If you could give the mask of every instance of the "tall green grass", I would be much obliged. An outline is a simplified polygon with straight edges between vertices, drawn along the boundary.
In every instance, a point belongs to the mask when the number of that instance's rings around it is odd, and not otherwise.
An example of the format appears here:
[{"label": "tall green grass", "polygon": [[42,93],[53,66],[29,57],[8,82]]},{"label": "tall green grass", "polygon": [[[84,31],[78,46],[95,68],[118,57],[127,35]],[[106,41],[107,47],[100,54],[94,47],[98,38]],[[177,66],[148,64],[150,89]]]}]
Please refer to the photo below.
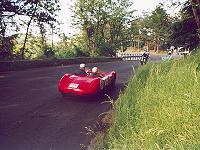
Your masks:
[{"label": "tall green grass", "polygon": [[147,149],[151,150],[160,149],[186,149],[190,150],[196,149],[200,149],[200,53],[180,60],[173,60],[151,64],[147,64],[146,66],[139,68],[135,76],[131,79],[127,88],[124,94],[120,96],[114,107],[113,119],[113,123],[106,138],[103,143],[104,143],[100,149],[119,150],[128,150]]}]

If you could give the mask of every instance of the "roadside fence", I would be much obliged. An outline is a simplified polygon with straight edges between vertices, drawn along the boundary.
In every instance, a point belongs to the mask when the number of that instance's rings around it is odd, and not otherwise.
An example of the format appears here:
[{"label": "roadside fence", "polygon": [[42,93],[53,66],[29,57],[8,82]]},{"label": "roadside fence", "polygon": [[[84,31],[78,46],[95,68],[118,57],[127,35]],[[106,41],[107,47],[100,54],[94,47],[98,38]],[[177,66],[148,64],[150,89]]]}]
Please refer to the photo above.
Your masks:
[{"label": "roadside fence", "polygon": [[123,58],[121,59],[125,61],[128,60],[140,60],[142,56],[142,54],[138,53],[119,53],[117,56],[121,58]]}]

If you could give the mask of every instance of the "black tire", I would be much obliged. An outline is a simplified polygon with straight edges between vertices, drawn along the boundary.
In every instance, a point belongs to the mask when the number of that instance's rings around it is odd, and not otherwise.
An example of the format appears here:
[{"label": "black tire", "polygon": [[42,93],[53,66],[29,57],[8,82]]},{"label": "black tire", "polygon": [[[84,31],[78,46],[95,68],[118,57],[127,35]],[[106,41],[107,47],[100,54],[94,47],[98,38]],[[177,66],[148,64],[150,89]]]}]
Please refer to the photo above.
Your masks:
[{"label": "black tire", "polygon": [[141,65],[145,64],[143,63],[145,62],[140,60]]},{"label": "black tire", "polygon": [[148,61],[148,60],[146,57],[145,61],[145,65]]}]

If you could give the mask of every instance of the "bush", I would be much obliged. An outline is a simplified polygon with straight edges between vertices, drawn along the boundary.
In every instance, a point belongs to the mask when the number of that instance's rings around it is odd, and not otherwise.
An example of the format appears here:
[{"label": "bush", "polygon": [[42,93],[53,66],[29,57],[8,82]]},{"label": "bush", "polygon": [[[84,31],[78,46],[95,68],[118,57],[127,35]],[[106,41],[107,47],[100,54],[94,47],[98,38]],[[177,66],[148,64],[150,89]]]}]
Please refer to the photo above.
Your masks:
[{"label": "bush", "polygon": [[101,41],[96,51],[97,51],[97,53],[101,56],[115,56],[115,53],[113,49],[110,45],[111,44],[106,43],[108,42],[102,41]]},{"label": "bush", "polygon": [[77,56],[76,55],[75,51],[71,49],[59,49],[61,50],[57,50],[55,53],[56,58],[69,58]]},{"label": "bush", "polygon": [[74,46],[74,50],[76,54],[76,57],[89,57],[90,54],[88,52],[84,52],[80,47],[76,46]]}]

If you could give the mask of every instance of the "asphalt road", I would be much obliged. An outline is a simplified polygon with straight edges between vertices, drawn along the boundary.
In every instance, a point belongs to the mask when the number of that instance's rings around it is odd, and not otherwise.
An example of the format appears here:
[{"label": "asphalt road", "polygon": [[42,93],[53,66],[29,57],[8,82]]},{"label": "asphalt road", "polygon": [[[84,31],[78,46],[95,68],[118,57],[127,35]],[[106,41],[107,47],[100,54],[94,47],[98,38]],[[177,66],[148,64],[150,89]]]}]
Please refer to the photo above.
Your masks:
[{"label": "asphalt road", "polygon": [[[87,135],[88,131],[85,127],[90,127],[94,128],[96,127],[99,116],[110,109],[110,103],[101,103],[108,100],[106,97],[98,97],[91,99],[86,99],[68,98],[70,97],[63,98],[57,90],[57,85],[58,81],[65,72],[72,73],[78,68],[78,65],[71,65],[69,66],[63,66],[43,68],[24,70],[26,71],[16,71],[0,73],[0,150],[74,150],[85,149],[84,147],[88,144],[90,137]],[[114,99],[116,99],[120,90],[122,90],[127,83],[129,78],[133,75],[132,65],[136,68],[139,66],[139,62],[130,61],[124,62],[118,62],[114,62],[94,64],[87,64],[87,67],[97,66],[104,71],[109,71],[114,70],[117,72],[116,89],[107,93],[109,95]]]}]

